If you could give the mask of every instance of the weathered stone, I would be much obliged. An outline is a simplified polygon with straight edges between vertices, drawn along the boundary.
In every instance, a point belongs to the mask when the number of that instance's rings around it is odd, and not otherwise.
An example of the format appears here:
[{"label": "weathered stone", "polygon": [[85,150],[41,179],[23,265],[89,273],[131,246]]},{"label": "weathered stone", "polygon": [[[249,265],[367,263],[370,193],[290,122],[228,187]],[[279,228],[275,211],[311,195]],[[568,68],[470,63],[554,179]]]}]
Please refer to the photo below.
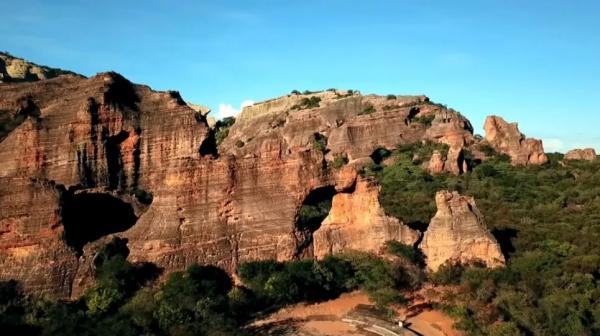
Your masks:
[{"label": "weathered stone", "polygon": [[314,256],[320,259],[329,254],[347,250],[357,250],[378,253],[386,241],[395,240],[410,245],[415,244],[419,238],[419,233],[411,229],[395,218],[386,216],[378,201],[379,186],[373,182],[360,178],[357,182],[355,189],[352,193],[340,193],[335,195],[332,202],[332,207],[330,212],[314,235]]},{"label": "weathered stone", "polygon": [[0,52],[0,83],[7,82],[13,82],[34,81],[47,79],[66,74],[77,75],[72,72],[38,65],[13,56],[6,53]]},{"label": "weathered stone", "polygon": [[505,261],[499,245],[486,228],[483,217],[479,211],[472,197],[461,196],[456,192],[441,191],[436,194],[437,211],[425,233],[420,247],[425,255],[428,268],[435,271],[443,264],[448,261],[453,262],[483,261],[489,268],[503,265]]},{"label": "weathered stone", "polygon": [[434,150],[432,156],[427,164],[427,168],[430,173],[435,175],[444,173],[448,173],[454,175],[459,175],[464,173],[468,171],[468,165],[464,158],[463,149],[461,148],[451,147],[448,151],[446,155],[442,155],[444,154],[438,150]]},{"label": "weathered stone", "polygon": [[[288,260],[298,255],[297,216],[304,199],[315,189],[337,187],[332,213],[315,235],[315,247],[319,254],[345,247],[375,252],[385,240],[396,239],[413,244],[418,236],[398,220],[385,216],[377,201],[378,187],[355,176],[362,167],[373,164],[371,156],[378,148],[394,149],[396,145],[432,140],[460,148],[471,141],[472,136],[468,121],[456,113],[431,103],[423,96],[399,96],[392,101],[385,97],[340,91],[288,96],[246,107],[221,145],[217,149],[205,116],[189,107],[176,92],[156,92],[145,86],[132,84],[116,73],[102,73],[88,79],[71,75],[41,81],[0,84],[0,121],[10,120],[14,128],[0,136],[0,244],[0,279],[14,278],[21,281],[25,288],[59,297],[78,295],[89,282],[89,263],[99,242],[112,234],[127,238],[131,261],[153,262],[167,273],[183,269],[193,263],[213,264],[233,272],[239,262],[262,259]],[[108,230],[103,238],[89,242],[79,251],[65,240],[64,212],[73,198],[86,193],[106,195],[133,208],[138,222],[128,229]],[[330,165],[336,155],[346,155],[351,161],[338,174]],[[420,115],[439,114],[431,125],[413,121]],[[295,108],[309,97],[321,98],[317,106]]]},{"label": "weathered stone", "polygon": [[570,151],[565,154],[564,159],[567,160],[576,160],[589,161],[593,161],[597,159],[597,155],[595,149],[591,148],[587,148],[585,149],[575,149]]},{"label": "weathered stone", "polygon": [[484,126],[486,142],[498,152],[510,156],[514,165],[538,165],[548,163],[548,158],[544,152],[542,141],[535,139],[527,138],[519,131],[517,123],[508,123],[500,117],[496,116],[490,116],[486,118]]}]

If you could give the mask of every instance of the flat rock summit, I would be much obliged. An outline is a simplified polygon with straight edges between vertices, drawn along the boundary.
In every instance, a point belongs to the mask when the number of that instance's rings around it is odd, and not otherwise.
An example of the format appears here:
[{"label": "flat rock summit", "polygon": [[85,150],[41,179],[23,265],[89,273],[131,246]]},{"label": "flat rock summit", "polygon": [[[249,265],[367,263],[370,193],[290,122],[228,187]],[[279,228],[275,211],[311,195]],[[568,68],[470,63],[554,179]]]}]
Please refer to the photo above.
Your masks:
[{"label": "flat rock summit", "polygon": [[[378,253],[385,241],[397,240],[410,245],[420,244],[432,270],[449,260],[480,260],[495,268],[505,261],[473,199],[441,190],[436,199],[438,210],[425,234],[409,228],[401,219],[388,216],[380,205],[378,183],[360,174],[361,170],[379,161],[377,150],[394,150],[399,144],[438,143],[447,145],[448,151],[438,151],[426,165],[431,174],[462,174],[470,169],[464,155],[468,153],[480,161],[489,158],[485,147],[510,157],[514,165],[536,165],[548,162],[541,141],[526,138],[515,126],[494,115],[485,121],[486,137],[475,137],[471,122],[456,111],[422,96],[366,95],[349,90],[295,93],[245,107],[230,127],[209,124],[204,110],[190,107],[176,91],[157,92],[147,86],[135,84],[113,71],[87,77],[35,65],[0,53],[0,279],[17,279],[30,291],[61,298],[77,297],[90,283],[94,255],[101,243],[115,235],[127,238],[131,261],[152,262],[167,272],[181,270],[194,263],[213,264],[233,273],[240,262],[264,259],[316,258],[349,249]],[[320,226],[306,226],[297,224],[302,204],[328,199],[333,206]],[[573,154],[574,159],[591,155]]]}]

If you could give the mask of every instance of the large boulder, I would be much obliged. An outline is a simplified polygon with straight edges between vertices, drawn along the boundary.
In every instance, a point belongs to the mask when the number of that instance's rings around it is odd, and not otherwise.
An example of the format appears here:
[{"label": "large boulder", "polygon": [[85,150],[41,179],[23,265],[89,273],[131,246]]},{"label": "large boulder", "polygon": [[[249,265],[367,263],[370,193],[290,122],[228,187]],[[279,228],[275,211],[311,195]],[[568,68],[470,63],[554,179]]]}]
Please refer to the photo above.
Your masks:
[{"label": "large boulder", "polygon": [[593,161],[597,159],[597,155],[595,149],[591,148],[588,148],[584,149],[574,149],[566,153],[564,157],[564,160],[574,160],[589,161]]},{"label": "large boulder", "polygon": [[496,116],[488,116],[485,121],[484,128],[486,134],[485,139],[488,144],[498,152],[510,156],[511,160],[514,165],[538,165],[548,163],[548,158],[544,152],[542,141],[537,139],[527,138],[519,130],[517,123],[508,123],[500,117]]},{"label": "large boulder", "polygon": [[472,197],[463,196],[456,192],[441,191],[436,194],[435,200],[437,207],[437,212],[431,221],[423,237],[420,247],[425,255],[428,268],[435,271],[443,264],[447,262],[463,262],[480,261],[491,267],[504,265],[505,261],[499,245],[486,227],[483,217],[479,211]]}]

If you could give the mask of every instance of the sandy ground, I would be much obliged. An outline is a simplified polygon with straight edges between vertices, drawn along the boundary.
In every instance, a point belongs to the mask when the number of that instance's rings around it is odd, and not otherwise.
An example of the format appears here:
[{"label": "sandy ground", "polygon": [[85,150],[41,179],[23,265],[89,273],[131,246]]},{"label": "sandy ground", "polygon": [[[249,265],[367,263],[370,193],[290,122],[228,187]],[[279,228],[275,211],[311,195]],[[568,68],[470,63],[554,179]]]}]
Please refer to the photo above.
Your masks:
[{"label": "sandy ground", "polygon": [[[336,336],[354,336],[365,335],[364,331],[360,332],[354,327],[340,319],[359,304],[370,304],[367,295],[359,291],[352,293],[344,294],[337,299],[317,304],[300,304],[284,308],[276,312],[265,319],[256,322],[252,325],[269,331],[268,326],[278,326],[271,331],[264,334],[279,335]],[[444,313],[426,308],[414,310],[409,307],[408,311],[412,311],[412,315],[407,321],[411,324],[410,328],[424,336],[463,336],[453,328],[453,321]],[[416,304],[422,305],[421,301],[415,301]],[[406,310],[402,310],[400,314],[406,314]]]}]

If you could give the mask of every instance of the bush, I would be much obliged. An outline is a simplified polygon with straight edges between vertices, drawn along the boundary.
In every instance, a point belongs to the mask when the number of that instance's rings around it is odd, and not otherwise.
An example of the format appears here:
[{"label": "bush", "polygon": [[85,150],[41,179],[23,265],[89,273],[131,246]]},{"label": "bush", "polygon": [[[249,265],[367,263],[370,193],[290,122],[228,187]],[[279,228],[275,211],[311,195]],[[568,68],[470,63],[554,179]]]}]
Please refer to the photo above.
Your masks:
[{"label": "bush", "polygon": [[432,124],[435,118],[435,115],[426,115],[424,116],[419,117],[415,117],[412,119],[414,123],[415,122],[427,127],[430,127]]},{"label": "bush", "polygon": [[243,141],[238,139],[239,140],[236,140],[235,145],[237,148],[241,148],[246,144]]},{"label": "bush", "polygon": [[386,251],[391,254],[399,257],[404,258],[416,265],[424,266],[424,256],[422,252],[418,249],[412,246],[408,245],[402,243],[397,241],[392,240],[386,242],[385,245]]},{"label": "bush", "polygon": [[325,135],[318,133],[314,133],[313,136],[313,148],[318,151],[325,153],[327,150],[327,138]]},{"label": "bush", "polygon": [[348,159],[346,155],[342,154],[339,154],[334,157],[333,166],[334,168],[339,169],[341,168],[348,163]]},{"label": "bush", "polygon": [[301,93],[300,91],[296,90],[292,90],[291,93],[293,95],[300,95]]},{"label": "bush", "polygon": [[449,261],[439,266],[438,270],[430,275],[430,280],[434,283],[438,285],[455,285],[460,283],[463,274],[466,268],[460,263]]},{"label": "bush", "polygon": [[358,115],[362,115],[371,114],[375,112],[376,112],[376,110],[373,105],[369,104],[368,105],[364,107],[364,108],[360,113],[359,111]]},{"label": "bush", "polygon": [[398,97],[394,96],[396,95],[390,94],[386,96],[386,99],[389,100],[394,100]]}]

